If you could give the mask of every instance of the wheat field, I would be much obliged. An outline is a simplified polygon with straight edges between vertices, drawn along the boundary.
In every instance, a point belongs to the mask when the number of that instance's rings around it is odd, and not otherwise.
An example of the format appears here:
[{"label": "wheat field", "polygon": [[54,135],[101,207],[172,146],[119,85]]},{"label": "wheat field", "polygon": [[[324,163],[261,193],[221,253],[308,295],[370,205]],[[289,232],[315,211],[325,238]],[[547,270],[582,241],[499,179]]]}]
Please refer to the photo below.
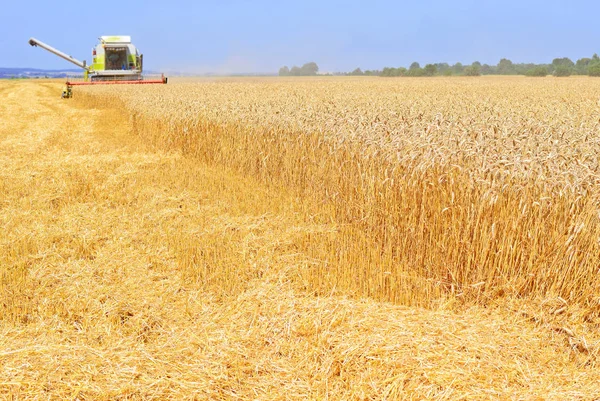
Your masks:
[{"label": "wheat field", "polygon": [[387,80],[383,79],[235,80],[176,83],[165,88],[89,89],[96,103],[120,101],[131,111],[136,133],[158,147],[180,150],[206,163],[225,166],[311,199],[316,206],[314,213],[337,224],[336,232],[306,235],[303,250],[312,254],[316,262],[300,272],[309,287],[326,294],[332,290],[410,305],[428,306],[444,298],[459,296],[483,301],[501,296],[536,297],[560,296],[570,302],[589,303],[594,311],[599,305],[600,213],[600,112],[599,83],[593,79],[545,80],[494,77],[485,79]]},{"label": "wheat field", "polygon": [[0,399],[274,399],[438,399],[595,399],[600,393],[598,368],[600,304],[596,274],[600,265],[600,164],[600,82],[590,78],[540,79],[509,77],[399,79],[318,77],[307,79],[258,78],[171,80],[169,85],[76,88],[74,100],[60,100],[60,81],[0,81],[0,250]]}]

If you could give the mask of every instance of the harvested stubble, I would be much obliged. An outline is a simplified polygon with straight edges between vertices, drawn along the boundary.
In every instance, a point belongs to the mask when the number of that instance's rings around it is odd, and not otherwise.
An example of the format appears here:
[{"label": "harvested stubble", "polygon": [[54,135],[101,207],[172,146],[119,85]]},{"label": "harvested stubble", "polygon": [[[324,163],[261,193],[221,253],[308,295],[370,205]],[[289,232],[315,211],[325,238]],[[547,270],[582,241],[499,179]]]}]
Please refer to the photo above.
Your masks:
[{"label": "harvested stubble", "polygon": [[320,293],[336,291],[406,304],[429,305],[450,296],[484,302],[506,295],[531,298],[557,296],[595,309],[598,303],[600,252],[600,135],[600,82],[587,78],[560,80],[493,77],[478,79],[385,80],[381,79],[233,79],[174,82],[166,87],[88,88],[77,95],[84,105],[122,104],[130,113],[137,134],[160,148],[177,149],[210,164],[231,168],[283,187],[313,201],[317,218],[338,223],[337,231],[307,234],[299,246],[315,258],[298,273],[307,287]]}]

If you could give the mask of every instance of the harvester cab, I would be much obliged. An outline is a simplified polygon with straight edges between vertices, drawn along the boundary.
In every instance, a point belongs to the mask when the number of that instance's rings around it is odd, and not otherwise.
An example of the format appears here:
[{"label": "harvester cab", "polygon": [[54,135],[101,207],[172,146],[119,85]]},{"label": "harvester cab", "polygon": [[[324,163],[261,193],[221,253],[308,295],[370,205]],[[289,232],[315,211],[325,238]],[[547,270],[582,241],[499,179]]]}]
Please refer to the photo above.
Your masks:
[{"label": "harvester cab", "polygon": [[108,84],[167,84],[167,79],[162,73],[160,79],[145,79],[142,74],[143,68],[143,56],[131,42],[131,36],[100,36],[98,44],[92,49],[92,65],[88,66],[86,61],[81,61],[34,38],[30,38],[29,42],[30,46],[38,46],[74,64],[83,69],[83,81],[68,80],[62,94],[63,99],[72,97],[72,87],[79,85]]},{"label": "harvester cab", "polygon": [[141,79],[142,69],[142,56],[131,42],[131,36],[100,36],[100,43],[96,45],[92,52],[93,59],[92,66],[93,71],[92,80],[134,80]]}]

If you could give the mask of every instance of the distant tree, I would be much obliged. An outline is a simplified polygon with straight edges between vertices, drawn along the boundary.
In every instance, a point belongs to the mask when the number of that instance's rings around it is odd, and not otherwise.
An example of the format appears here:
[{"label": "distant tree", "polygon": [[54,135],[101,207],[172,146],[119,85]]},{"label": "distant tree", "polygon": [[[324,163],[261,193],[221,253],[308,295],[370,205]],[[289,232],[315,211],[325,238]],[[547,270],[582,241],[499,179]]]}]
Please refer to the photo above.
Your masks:
[{"label": "distant tree", "polygon": [[288,75],[294,76],[298,76],[302,75],[302,69],[301,71],[300,67],[294,66],[290,69],[290,74]]},{"label": "distant tree", "polygon": [[481,67],[481,73],[484,75],[489,75],[494,73],[494,71],[493,67],[487,64],[483,64]]},{"label": "distant tree", "polygon": [[390,77],[394,76],[393,72],[394,68],[388,67],[384,67],[381,74],[382,77]]},{"label": "distant tree", "polygon": [[366,74],[364,73],[363,72],[360,68],[356,68],[356,69],[352,71],[349,75],[357,76],[361,76]]},{"label": "distant tree", "polygon": [[402,67],[398,68],[389,67],[385,67],[381,73],[380,75],[384,77],[395,77],[402,76],[406,75],[407,70],[406,69]]},{"label": "distant tree", "polygon": [[525,74],[526,76],[537,77],[544,77],[548,75],[548,69],[544,66],[538,66],[528,70]]},{"label": "distant tree", "polygon": [[398,73],[398,76],[406,76],[415,77],[422,76],[423,74],[423,69],[421,68],[419,63],[415,61],[410,66],[408,70],[405,70],[407,69],[401,67],[397,69]]},{"label": "distant tree", "polygon": [[428,64],[424,67],[423,71],[423,75],[426,76],[432,76],[436,75],[437,71],[437,67],[433,64]]},{"label": "distant tree", "polygon": [[591,61],[589,62],[588,67],[591,67],[593,65],[600,65],[600,56],[599,58],[597,54],[594,54],[592,57]]},{"label": "distant tree", "polygon": [[[447,63],[435,63],[427,64],[422,69],[418,62],[411,63],[408,69],[402,67],[396,68],[390,67],[386,67],[381,71],[368,71],[362,72],[359,68],[345,75],[364,75],[377,75],[385,77],[407,76],[414,77],[441,75],[445,76],[458,75],[474,76],[495,74],[508,75],[521,75],[542,77],[551,74],[557,76],[569,76],[573,74],[588,74],[593,76],[600,75],[600,56],[596,53],[590,58],[584,58],[580,59],[575,63],[567,57],[560,58],[556,58],[549,64],[519,63],[514,63],[510,60],[506,58],[502,58],[496,66],[481,63],[477,60],[467,67],[458,62],[451,66]],[[294,75],[294,67],[289,74]],[[591,70],[589,69],[595,65],[599,66]]]},{"label": "distant tree", "polygon": [[300,70],[301,70],[301,75],[310,76],[318,75],[317,74],[319,70],[319,69],[318,65],[314,62],[310,62],[303,65]]},{"label": "distant tree", "polygon": [[557,77],[566,77],[571,75],[573,70],[572,68],[564,65],[558,65],[554,70],[554,71],[553,75]]},{"label": "distant tree", "polygon": [[464,71],[464,67],[462,63],[458,62],[451,67],[454,75],[462,75]]},{"label": "distant tree", "polygon": [[501,59],[497,66],[497,73],[503,75],[508,75],[513,74],[515,73],[515,69],[513,64],[511,60],[504,58],[502,59]]},{"label": "distant tree", "polygon": [[589,76],[596,77],[600,77],[600,63],[596,63],[591,65],[588,67],[588,72]]},{"label": "distant tree", "polygon": [[480,76],[481,74],[481,66],[474,63],[470,66],[467,66],[464,70],[464,75],[469,76]]},{"label": "distant tree", "polygon": [[424,75],[424,70],[421,68],[420,67],[416,68],[412,68],[412,65],[405,73],[406,76],[415,77],[420,77]]},{"label": "distant tree", "polygon": [[445,75],[446,71],[450,70],[450,67],[448,63],[436,63],[435,65],[439,74],[441,75]]},{"label": "distant tree", "polygon": [[415,61],[416,62],[414,62],[410,65],[409,70],[414,70],[419,69],[421,68],[419,63]]},{"label": "distant tree", "polygon": [[566,57],[563,58],[557,58],[553,59],[552,64],[555,68],[555,69],[561,66],[567,67],[572,69],[575,65],[572,60]]},{"label": "distant tree", "polygon": [[290,69],[286,66],[280,68],[279,73],[280,76],[312,76],[316,75],[319,69],[317,63],[311,62],[303,65],[302,67],[294,66]]},{"label": "distant tree", "polygon": [[528,71],[532,70],[539,66],[535,64],[531,63],[520,63],[518,64],[513,64],[514,72],[515,74],[522,75],[527,75]]},{"label": "distant tree", "polygon": [[585,75],[588,73],[588,69],[592,60],[591,58],[580,58],[582,59],[578,59],[575,65],[575,68],[578,74]]}]

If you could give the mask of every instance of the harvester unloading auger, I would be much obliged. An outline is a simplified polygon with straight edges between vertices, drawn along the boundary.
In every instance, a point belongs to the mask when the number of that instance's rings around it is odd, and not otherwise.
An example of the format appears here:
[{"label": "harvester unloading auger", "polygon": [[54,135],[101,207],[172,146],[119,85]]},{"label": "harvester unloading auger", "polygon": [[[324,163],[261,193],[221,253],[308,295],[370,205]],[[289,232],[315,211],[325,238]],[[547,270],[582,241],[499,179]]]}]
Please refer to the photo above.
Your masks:
[{"label": "harvester unloading auger", "polygon": [[34,38],[30,38],[29,42],[30,46],[38,46],[76,65],[84,70],[83,81],[75,81],[67,80],[62,95],[63,99],[72,97],[72,87],[83,85],[116,84],[167,84],[167,79],[162,73],[160,79],[146,79],[142,76],[143,62],[143,57],[132,43],[130,36],[101,36],[99,44],[95,46],[92,52],[93,60],[91,66],[46,44]]}]

